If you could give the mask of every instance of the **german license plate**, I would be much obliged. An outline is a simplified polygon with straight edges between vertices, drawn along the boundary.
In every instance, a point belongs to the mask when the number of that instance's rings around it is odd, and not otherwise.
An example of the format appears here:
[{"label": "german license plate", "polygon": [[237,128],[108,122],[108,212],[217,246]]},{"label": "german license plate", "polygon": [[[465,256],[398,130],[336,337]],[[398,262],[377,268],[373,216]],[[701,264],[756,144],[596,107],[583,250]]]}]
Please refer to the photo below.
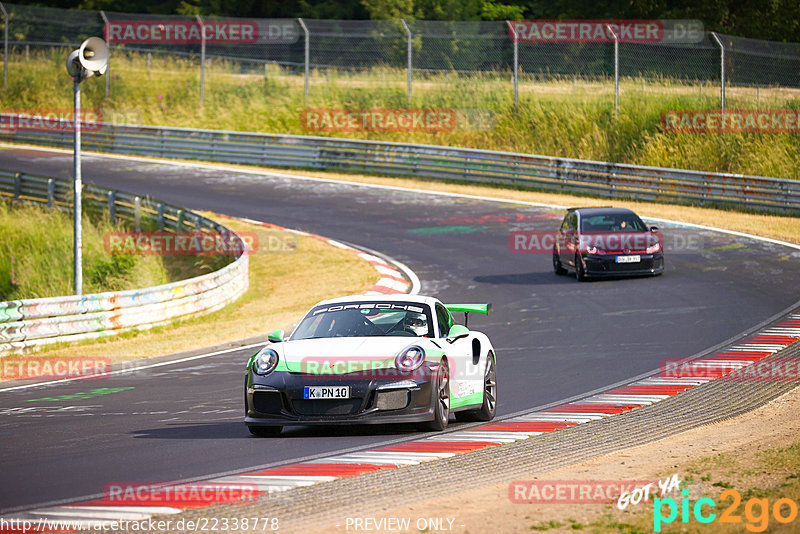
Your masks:
[{"label": "german license plate", "polygon": [[615,260],[617,264],[618,263],[636,263],[641,261],[641,259],[640,255],[629,255],[627,256],[616,256]]},{"label": "german license plate", "polygon": [[304,399],[350,399],[350,393],[349,386],[304,386]]}]

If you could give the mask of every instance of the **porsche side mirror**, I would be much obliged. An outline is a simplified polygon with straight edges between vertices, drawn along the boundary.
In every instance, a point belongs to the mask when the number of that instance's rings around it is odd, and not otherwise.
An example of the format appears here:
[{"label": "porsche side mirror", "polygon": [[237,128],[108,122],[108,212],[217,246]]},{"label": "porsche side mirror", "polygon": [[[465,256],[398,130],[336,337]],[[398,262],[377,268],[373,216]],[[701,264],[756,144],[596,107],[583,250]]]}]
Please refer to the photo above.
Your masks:
[{"label": "porsche side mirror", "polygon": [[469,335],[469,329],[462,325],[454,324],[450,329],[446,338],[448,342],[452,343],[458,339],[465,337]]},{"label": "porsche side mirror", "polygon": [[284,341],[284,330],[278,329],[268,334],[268,342],[279,343]]},{"label": "porsche side mirror", "polygon": [[650,229],[650,231],[654,233],[658,231],[660,229],[656,226],[651,226]]}]

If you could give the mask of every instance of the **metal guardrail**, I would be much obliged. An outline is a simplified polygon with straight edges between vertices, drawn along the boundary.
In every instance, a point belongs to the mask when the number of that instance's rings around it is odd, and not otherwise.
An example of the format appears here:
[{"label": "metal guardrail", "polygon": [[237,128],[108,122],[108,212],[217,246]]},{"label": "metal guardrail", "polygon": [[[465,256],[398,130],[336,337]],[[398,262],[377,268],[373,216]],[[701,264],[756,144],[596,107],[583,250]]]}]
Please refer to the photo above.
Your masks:
[{"label": "metal guardrail", "polygon": [[[237,299],[248,289],[249,255],[241,252],[234,261],[217,271],[182,281],[140,289],[93,294],[19,300],[0,302],[0,354],[36,349],[42,345],[102,337],[134,329],[147,329],[183,316],[207,313],[216,310]],[[244,247],[244,242],[223,225],[182,208],[122,192],[85,184],[83,196],[84,210],[107,209],[112,222],[119,218],[133,221],[137,232],[144,226],[166,231],[214,231],[231,237]],[[72,202],[72,182],[42,176],[0,170],[0,197],[42,203],[52,207],[70,209]]]},{"label": "metal guardrail", "polygon": [[[464,148],[323,137],[284,135],[105,123],[101,129],[82,133],[84,150],[125,154],[236,163],[385,174],[492,184],[557,192],[590,194],[609,198],[721,206],[738,209],[800,214],[800,181],[766,177],[620,164],[516,153]],[[72,146],[72,128],[65,121],[63,129],[32,131],[6,131],[0,138],[12,142],[64,147]]]}]

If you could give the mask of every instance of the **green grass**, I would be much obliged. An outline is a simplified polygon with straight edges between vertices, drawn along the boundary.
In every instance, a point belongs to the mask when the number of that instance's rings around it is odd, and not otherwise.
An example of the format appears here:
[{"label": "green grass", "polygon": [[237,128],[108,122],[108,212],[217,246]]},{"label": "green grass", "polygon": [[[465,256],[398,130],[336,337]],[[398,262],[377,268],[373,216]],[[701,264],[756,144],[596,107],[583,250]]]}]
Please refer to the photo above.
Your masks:
[{"label": "green grass", "polygon": [[531,525],[529,529],[539,531],[544,531],[549,530],[553,528],[559,528],[563,526],[563,523],[553,520],[551,520],[545,523],[537,525]]},{"label": "green grass", "polygon": [[[73,231],[71,214],[55,209],[49,209],[29,204],[1,201],[0,206],[0,301],[68,295],[72,293]],[[122,223],[112,224],[102,217],[85,211],[82,222],[83,266],[83,293],[91,293],[131,289],[152,286],[199,275],[222,267],[228,259],[218,256],[145,256],[111,255],[104,248],[103,237],[106,232],[122,232],[128,230]]]},{"label": "green grass", "polygon": [[[673,134],[660,131],[660,112],[671,109],[706,109],[719,107],[718,87],[686,84],[668,80],[622,79],[619,115],[613,113],[613,82],[560,80],[542,81],[523,76],[520,81],[520,107],[514,110],[509,73],[486,74],[479,77],[415,74],[412,100],[408,102],[404,69],[375,69],[359,73],[312,71],[308,104],[304,101],[302,75],[273,65],[248,68],[215,59],[207,69],[204,107],[199,102],[199,66],[196,59],[153,56],[148,71],[145,55],[116,52],[111,60],[111,97],[104,98],[104,79],[90,79],[82,85],[84,107],[102,108],[106,121],[279,133],[306,134],[299,116],[307,108],[457,108],[465,120],[451,132],[331,133],[338,136],[474,147],[628,163],[795,178],[800,178],[800,136],[788,134]],[[31,52],[29,61],[20,53],[10,55],[9,88],[0,98],[3,109],[71,108],[73,91],[64,70],[65,51]],[[798,108],[797,91],[775,88],[731,88],[728,92],[728,108]]]}]

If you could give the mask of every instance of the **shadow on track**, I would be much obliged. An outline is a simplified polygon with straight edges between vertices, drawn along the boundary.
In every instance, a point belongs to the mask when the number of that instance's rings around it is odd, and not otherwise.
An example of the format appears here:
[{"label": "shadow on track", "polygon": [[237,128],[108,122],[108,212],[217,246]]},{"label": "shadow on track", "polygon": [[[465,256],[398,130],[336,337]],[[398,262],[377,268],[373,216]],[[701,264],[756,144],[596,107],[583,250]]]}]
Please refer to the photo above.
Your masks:
[{"label": "shadow on track", "polygon": [[[570,273],[560,276],[555,275],[552,271],[540,272],[477,276],[472,279],[476,282],[497,285],[552,285],[577,284],[574,274]],[[593,284],[624,281],[633,280],[652,279],[656,280],[661,278],[661,276],[644,275],[633,275],[629,276],[597,277],[588,278],[587,282]]]},{"label": "shadow on track", "polygon": [[536,272],[508,274],[477,276],[472,279],[476,282],[497,285],[550,285],[576,283],[575,277],[567,275],[563,276],[558,276],[550,270],[545,272]]},{"label": "shadow on track", "polygon": [[[243,422],[232,421],[211,423],[182,424],[160,428],[137,430],[132,432],[134,439],[171,439],[176,440],[195,439],[261,439],[298,438],[306,439],[362,436],[371,437],[395,437],[400,438],[417,434],[421,435],[425,432],[415,425],[337,425],[313,427],[309,426],[286,426],[280,435],[270,438],[257,438],[251,435]],[[456,428],[457,424],[453,423],[449,427]]]}]

